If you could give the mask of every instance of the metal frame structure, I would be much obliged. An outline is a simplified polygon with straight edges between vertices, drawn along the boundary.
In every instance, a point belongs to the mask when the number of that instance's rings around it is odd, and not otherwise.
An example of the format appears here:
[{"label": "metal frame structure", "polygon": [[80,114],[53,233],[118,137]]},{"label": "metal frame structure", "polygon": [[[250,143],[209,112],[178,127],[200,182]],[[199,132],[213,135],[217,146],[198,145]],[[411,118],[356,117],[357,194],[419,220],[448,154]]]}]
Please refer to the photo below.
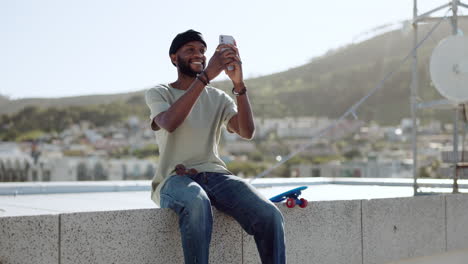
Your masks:
[{"label": "metal frame structure", "polygon": [[[417,185],[418,171],[418,154],[417,141],[418,137],[417,116],[417,110],[437,106],[445,105],[451,108],[455,108],[453,133],[454,171],[453,193],[458,193],[457,174],[458,152],[458,132],[459,106],[455,103],[448,100],[441,100],[419,103],[418,91],[419,87],[418,56],[417,48],[413,51],[412,78],[410,100],[411,107],[412,127],[412,140],[413,162],[413,187],[414,195],[417,195],[418,183]],[[436,12],[450,7],[452,11],[451,21],[452,27],[452,35],[458,35],[458,6],[468,8],[468,5],[460,2],[460,0],[452,0],[448,3],[424,13],[418,16],[418,9],[417,0],[413,0],[413,19],[412,21],[414,38],[413,39],[415,48],[418,42],[418,22],[429,22],[442,19],[442,17],[430,17],[430,15]],[[468,16],[464,16],[465,19]]]}]

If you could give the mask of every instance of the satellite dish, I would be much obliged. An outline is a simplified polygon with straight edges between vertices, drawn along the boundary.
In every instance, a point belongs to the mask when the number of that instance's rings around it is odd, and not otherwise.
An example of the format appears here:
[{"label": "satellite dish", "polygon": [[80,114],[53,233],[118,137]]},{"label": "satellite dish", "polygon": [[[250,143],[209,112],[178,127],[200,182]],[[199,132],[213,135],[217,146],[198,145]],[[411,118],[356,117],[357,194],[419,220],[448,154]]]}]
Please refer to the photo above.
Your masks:
[{"label": "satellite dish", "polygon": [[432,81],[439,93],[448,99],[459,103],[468,101],[468,37],[460,36],[450,36],[450,37],[443,39],[433,51],[430,61],[430,73]]}]

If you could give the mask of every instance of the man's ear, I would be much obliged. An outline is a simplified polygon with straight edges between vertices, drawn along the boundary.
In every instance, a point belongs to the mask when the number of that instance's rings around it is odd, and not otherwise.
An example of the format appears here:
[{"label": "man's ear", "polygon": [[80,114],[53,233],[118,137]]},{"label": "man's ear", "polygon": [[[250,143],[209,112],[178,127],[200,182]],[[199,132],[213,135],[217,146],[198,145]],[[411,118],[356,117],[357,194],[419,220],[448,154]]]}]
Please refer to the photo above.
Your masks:
[{"label": "man's ear", "polygon": [[176,66],[177,64],[177,58],[176,54],[170,54],[170,58],[173,65]]}]

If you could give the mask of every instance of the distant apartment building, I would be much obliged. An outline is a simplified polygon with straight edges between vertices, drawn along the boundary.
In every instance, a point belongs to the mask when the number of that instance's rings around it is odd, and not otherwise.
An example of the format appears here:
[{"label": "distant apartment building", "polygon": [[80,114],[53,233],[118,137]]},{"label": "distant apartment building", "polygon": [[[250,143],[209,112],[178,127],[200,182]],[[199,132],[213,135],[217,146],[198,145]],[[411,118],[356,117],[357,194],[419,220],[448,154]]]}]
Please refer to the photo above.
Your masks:
[{"label": "distant apartment building", "polygon": [[[266,118],[264,119],[256,119],[256,129],[257,127],[256,135],[262,138],[271,133],[275,133],[278,138],[310,138],[314,136],[318,136],[321,131],[331,125],[335,120],[324,117],[301,116],[303,117]],[[330,127],[325,134],[320,135],[325,138],[332,139],[340,138],[355,130],[363,125],[363,122],[358,120],[343,120],[335,124],[334,127]]]},{"label": "distant apartment building", "polygon": [[49,181],[51,176],[51,168],[45,162],[39,162],[37,153],[33,150],[29,153],[25,153],[16,142],[4,142],[0,144],[0,182],[32,181]]},{"label": "distant apartment building", "polygon": [[226,143],[222,145],[222,149],[226,152],[236,155],[237,154],[242,154],[254,152],[256,149],[255,143],[254,143],[250,141],[241,141],[237,142],[226,142]]},{"label": "distant apartment building", "polygon": [[154,161],[149,160],[131,159],[104,159],[96,157],[68,157],[53,161],[52,180],[55,181],[88,181],[111,180],[131,180],[152,179],[156,171],[157,167]]},{"label": "distant apartment building", "polygon": [[468,151],[458,151],[458,156],[455,160],[456,155],[454,154],[453,150],[445,150],[441,152],[441,158],[442,162],[437,172],[440,177],[449,178],[453,178],[457,172],[457,178],[462,179],[468,179],[468,168],[463,167],[456,170],[454,166],[455,162],[460,162],[464,163],[468,162]]},{"label": "distant apartment building", "polygon": [[387,161],[349,162],[344,163],[336,162],[314,165],[306,164],[308,165],[303,164],[292,166],[291,171],[291,177],[351,177],[374,178],[408,178],[412,177],[412,164],[410,160],[401,161],[393,160],[391,161]]},{"label": "distant apartment building", "polygon": [[109,159],[97,156],[91,157],[64,157],[61,153],[54,149],[53,145],[45,145],[40,147],[44,150],[48,149],[47,154],[43,155],[35,154],[35,152],[28,153],[23,151],[17,143],[0,143],[0,182],[52,181],[88,181],[111,180],[127,180],[152,179],[157,169],[157,163],[151,160],[131,159]]}]

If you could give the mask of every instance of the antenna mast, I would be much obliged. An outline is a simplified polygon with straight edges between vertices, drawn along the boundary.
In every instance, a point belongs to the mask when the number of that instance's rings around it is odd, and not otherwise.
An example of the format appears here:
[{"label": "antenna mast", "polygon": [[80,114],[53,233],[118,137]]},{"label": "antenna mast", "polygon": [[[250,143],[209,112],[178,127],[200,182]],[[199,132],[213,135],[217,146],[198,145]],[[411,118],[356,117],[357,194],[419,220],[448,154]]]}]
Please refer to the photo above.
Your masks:
[{"label": "antenna mast", "polygon": [[[411,92],[410,96],[412,125],[412,140],[413,162],[413,187],[414,195],[417,195],[418,186],[417,181],[419,171],[418,170],[418,154],[417,141],[418,137],[417,110],[420,109],[443,105],[454,105],[453,103],[448,100],[441,100],[430,102],[419,103],[418,91],[419,87],[418,55],[417,53],[418,49],[414,49],[413,57]],[[451,0],[450,2],[418,16],[418,9],[417,0],[413,0],[413,22],[412,20],[414,38],[413,38],[415,47],[418,40],[418,22],[430,21],[436,19],[442,19],[442,17],[430,17],[431,14],[446,8],[451,8],[453,14],[451,18],[452,30],[452,35],[456,35],[459,33],[458,24],[458,7],[460,6],[468,8],[468,5],[461,3],[460,0]],[[454,152],[454,177],[453,192],[458,192],[457,181],[456,165],[458,162],[458,133],[459,105],[455,105],[454,121],[453,154]]]}]

